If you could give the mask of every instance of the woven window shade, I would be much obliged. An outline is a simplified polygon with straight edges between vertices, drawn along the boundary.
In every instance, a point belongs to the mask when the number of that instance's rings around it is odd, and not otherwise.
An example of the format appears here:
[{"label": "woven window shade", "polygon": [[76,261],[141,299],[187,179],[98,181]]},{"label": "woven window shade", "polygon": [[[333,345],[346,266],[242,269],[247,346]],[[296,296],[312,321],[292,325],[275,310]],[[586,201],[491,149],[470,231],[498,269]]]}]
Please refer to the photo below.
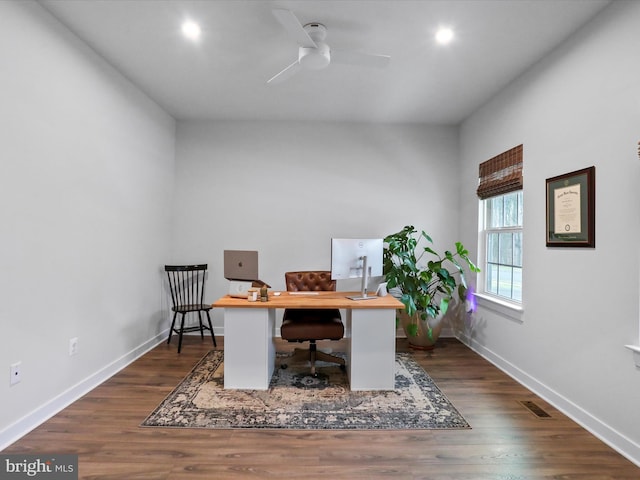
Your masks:
[{"label": "woven window shade", "polygon": [[479,165],[479,184],[477,190],[477,194],[480,199],[485,199],[494,196],[503,194],[523,188],[522,166],[523,164],[523,145],[519,145],[484,162]]}]

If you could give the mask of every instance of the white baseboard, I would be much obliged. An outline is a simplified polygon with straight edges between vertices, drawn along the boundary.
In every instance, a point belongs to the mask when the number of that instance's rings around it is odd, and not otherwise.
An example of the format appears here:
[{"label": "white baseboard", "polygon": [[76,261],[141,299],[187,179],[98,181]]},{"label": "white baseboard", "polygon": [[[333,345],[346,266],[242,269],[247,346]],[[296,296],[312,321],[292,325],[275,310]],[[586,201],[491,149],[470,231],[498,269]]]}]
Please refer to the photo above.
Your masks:
[{"label": "white baseboard", "polygon": [[601,421],[590,413],[520,369],[492,351],[467,336],[461,335],[459,339],[477,353],[518,382],[533,392],[581,426],[636,465],[640,466],[640,445]]},{"label": "white baseboard", "polygon": [[168,333],[167,329],[119,358],[44,404],[7,427],[0,432],[0,451],[4,449],[86,394],[159,344],[166,340]]}]

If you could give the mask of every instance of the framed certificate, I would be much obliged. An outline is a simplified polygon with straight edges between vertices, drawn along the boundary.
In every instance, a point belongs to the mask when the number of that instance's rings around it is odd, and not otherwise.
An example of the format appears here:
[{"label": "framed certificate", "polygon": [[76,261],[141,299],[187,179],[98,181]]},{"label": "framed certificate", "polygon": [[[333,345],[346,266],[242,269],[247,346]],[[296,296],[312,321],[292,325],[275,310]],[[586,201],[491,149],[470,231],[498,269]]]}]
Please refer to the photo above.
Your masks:
[{"label": "framed certificate", "polygon": [[550,178],[546,180],[546,246],[551,247],[580,247],[595,248],[595,166]]}]

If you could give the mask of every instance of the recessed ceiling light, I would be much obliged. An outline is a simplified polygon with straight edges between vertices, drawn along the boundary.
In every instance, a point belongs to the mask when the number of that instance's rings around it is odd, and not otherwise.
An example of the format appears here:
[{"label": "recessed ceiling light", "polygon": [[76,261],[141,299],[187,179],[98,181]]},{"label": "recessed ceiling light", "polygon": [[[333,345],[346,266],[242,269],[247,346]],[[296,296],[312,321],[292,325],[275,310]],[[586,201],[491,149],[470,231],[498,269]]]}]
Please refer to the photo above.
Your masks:
[{"label": "recessed ceiling light", "polygon": [[445,45],[449,43],[453,40],[454,34],[452,28],[444,27],[439,29],[436,33],[435,38],[437,42],[442,45]]},{"label": "recessed ceiling light", "polygon": [[201,34],[201,30],[200,26],[196,23],[191,21],[185,21],[182,25],[182,31],[185,36],[189,39],[195,41],[199,39]]}]

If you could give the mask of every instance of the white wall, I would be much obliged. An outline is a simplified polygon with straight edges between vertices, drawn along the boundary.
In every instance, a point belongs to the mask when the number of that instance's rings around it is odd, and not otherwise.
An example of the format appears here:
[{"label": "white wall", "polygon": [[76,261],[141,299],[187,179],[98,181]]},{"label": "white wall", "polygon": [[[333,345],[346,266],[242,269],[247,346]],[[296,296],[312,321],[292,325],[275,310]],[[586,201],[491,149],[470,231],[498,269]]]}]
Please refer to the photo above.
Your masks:
[{"label": "white wall", "polygon": [[[473,239],[477,234],[477,200],[474,195],[479,163],[513,146],[524,143],[525,242],[524,247],[524,315],[517,321],[485,308],[480,309],[466,340],[497,364],[567,412],[640,465],[640,370],[634,366],[632,353],[622,345],[639,342],[638,284],[640,221],[638,217],[640,166],[636,145],[640,139],[640,64],[637,60],[640,41],[640,2],[615,2],[594,21],[468,119],[461,128],[461,154],[464,175],[462,193],[462,239]],[[545,179],[594,165],[596,169],[596,249],[546,248],[545,244]]]},{"label": "white wall", "polygon": [[[170,253],[169,248],[174,162],[175,122],[40,7],[33,2],[0,2],[0,160],[2,167],[0,178],[0,327],[2,334],[0,357],[0,449],[34,425],[153,345],[158,334],[166,327],[160,268]],[[22,361],[22,383],[9,387],[9,364]],[[70,358],[67,344],[71,337],[79,337],[79,354]]]},{"label": "white wall", "polygon": [[[178,127],[176,157],[177,166],[175,214],[174,260],[182,262],[206,262],[210,264],[209,297],[214,299],[226,293],[228,285],[223,276],[223,249],[259,250],[261,279],[280,290],[284,289],[284,272],[288,270],[330,269],[330,238],[335,237],[381,237],[399,230],[408,223],[425,229],[432,235],[437,246],[452,248],[457,238],[457,200],[458,172],[457,129],[450,127],[345,124],[341,125],[261,122],[179,122]],[[216,331],[222,332],[222,312],[213,310]]]}]

